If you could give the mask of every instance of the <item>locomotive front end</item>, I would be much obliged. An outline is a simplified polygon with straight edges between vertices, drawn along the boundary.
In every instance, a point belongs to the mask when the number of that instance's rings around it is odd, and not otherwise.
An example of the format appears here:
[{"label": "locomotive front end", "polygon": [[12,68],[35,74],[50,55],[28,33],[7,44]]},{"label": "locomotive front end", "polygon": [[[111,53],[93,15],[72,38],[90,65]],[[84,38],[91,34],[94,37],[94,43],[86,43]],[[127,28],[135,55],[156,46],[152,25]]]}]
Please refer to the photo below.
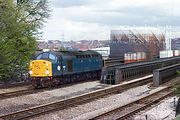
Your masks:
[{"label": "locomotive front end", "polygon": [[52,63],[50,61],[44,60],[34,60],[30,62],[29,71],[30,77],[32,81],[34,87],[37,88],[45,87],[47,83],[48,85],[49,83],[49,82],[52,78]]}]

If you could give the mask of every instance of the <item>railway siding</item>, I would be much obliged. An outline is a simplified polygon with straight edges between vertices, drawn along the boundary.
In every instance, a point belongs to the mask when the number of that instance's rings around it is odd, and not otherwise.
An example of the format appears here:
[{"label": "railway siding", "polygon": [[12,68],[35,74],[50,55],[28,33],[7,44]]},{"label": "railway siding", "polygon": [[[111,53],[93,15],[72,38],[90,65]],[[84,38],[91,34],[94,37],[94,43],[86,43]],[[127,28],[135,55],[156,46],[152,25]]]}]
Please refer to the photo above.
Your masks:
[{"label": "railway siding", "polygon": [[99,89],[102,89],[109,86],[110,85],[103,85],[101,84],[97,81],[90,81],[88,82],[81,83],[77,84],[74,84],[70,86],[63,87],[56,89],[47,90],[41,89],[37,91],[30,91],[34,93],[32,93],[25,95],[20,96],[16,95],[19,97],[14,96],[13,98],[0,99],[0,115],[7,114],[11,112],[13,112],[28,108],[44,104],[50,103],[57,100],[60,100],[68,98],[92,91]]},{"label": "railway siding", "polygon": [[6,84],[2,83],[4,84],[0,84],[0,89],[5,89],[15,87],[21,87],[26,85],[30,85],[30,82],[26,81],[22,82],[19,82]]},{"label": "railway siding", "polygon": [[152,108],[149,109],[149,108],[145,110],[140,112],[133,116],[133,119],[136,120],[146,120],[146,118],[147,116],[147,119],[156,120],[173,120],[175,117],[176,112],[175,111],[176,107],[174,105],[174,101],[175,99],[175,104],[177,104],[178,97],[174,96],[175,97],[171,97],[163,100],[156,106],[153,105]]},{"label": "railway siding", "polygon": [[88,93],[74,97],[72,97],[68,99],[62,100],[48,104],[43,105],[35,107],[28,109],[22,110],[18,112],[16,112],[9,114],[0,116],[0,118],[5,119],[23,119],[27,117],[30,117],[45,113],[50,112],[57,109],[64,109],[64,108],[72,106],[77,105],[88,102],[89,101],[97,98],[102,97],[106,95],[116,93],[126,89],[144,84],[151,81],[152,79],[152,75],[150,75],[150,76],[132,81],[121,85],[117,85],[107,88],[106,88],[102,90],[97,90],[93,92]]},{"label": "railway siding", "polygon": [[171,88],[171,87],[177,83],[179,83],[179,77],[176,78],[168,83],[162,86],[165,86],[161,88],[156,91],[149,94],[131,102],[126,104],[122,106],[122,105],[117,106],[113,108],[109,108],[109,110],[104,111],[92,117],[92,116],[86,119],[98,120],[101,119],[105,120],[108,119],[119,120],[123,119],[122,120],[126,119],[130,117],[136,113],[149,107],[155,103],[158,102],[168,96],[172,95],[173,91]]},{"label": "railway siding", "polygon": [[127,104],[123,106],[122,106],[112,109],[111,110],[97,116],[98,117],[92,118],[91,119],[93,120],[100,119],[107,120],[105,119],[121,120],[121,119],[123,120],[140,111],[145,109],[145,108],[150,106],[154,103],[159,101],[164,98],[170,95],[171,93],[172,95],[172,91],[168,90],[170,88],[165,89],[165,88],[161,90],[159,90],[159,91],[146,96],[134,101]]},{"label": "railway siding", "polygon": [[140,86],[133,88],[127,90],[121,93],[111,95],[104,98],[98,99],[99,100],[94,100],[85,104],[72,107],[62,110],[46,114],[47,115],[42,115],[38,117],[33,118],[30,120],[52,119],[57,119],[76,120],[87,120],[91,118],[93,118],[93,116],[100,114],[103,112],[107,112],[109,110],[118,106],[122,106],[133,101],[138,99],[139,98],[163,89],[163,88],[167,85],[156,88],[149,86],[149,84],[141,86]]}]

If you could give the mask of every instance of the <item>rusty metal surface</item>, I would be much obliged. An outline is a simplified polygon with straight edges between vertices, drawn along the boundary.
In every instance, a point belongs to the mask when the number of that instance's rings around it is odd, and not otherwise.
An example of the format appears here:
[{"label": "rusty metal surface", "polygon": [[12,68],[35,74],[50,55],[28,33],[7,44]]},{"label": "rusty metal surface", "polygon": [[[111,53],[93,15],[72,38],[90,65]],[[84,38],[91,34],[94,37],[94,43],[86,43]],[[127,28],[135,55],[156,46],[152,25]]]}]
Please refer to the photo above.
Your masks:
[{"label": "rusty metal surface", "polygon": [[124,53],[131,52],[145,52],[150,55],[148,59],[152,59],[154,57],[158,57],[159,55],[159,51],[164,50],[165,48],[164,44],[165,40],[165,38],[164,34],[160,33],[156,33],[156,31],[152,31],[147,29],[145,29],[146,32],[139,31],[135,29],[122,30],[121,28],[121,30],[111,31],[110,40],[110,57],[112,58],[116,57],[120,57],[124,56]]}]

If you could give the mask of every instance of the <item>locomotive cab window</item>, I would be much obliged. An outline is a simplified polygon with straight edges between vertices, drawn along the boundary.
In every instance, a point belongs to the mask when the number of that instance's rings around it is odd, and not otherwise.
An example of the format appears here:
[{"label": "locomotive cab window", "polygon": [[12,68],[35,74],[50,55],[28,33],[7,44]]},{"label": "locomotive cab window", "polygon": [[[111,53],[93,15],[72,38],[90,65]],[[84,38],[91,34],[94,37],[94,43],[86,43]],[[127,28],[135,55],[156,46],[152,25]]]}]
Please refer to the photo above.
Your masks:
[{"label": "locomotive cab window", "polygon": [[48,59],[49,53],[43,53],[43,59]]},{"label": "locomotive cab window", "polygon": [[36,57],[37,60],[42,59],[42,54],[41,54]]},{"label": "locomotive cab window", "polygon": [[57,57],[54,55],[50,53],[49,55],[49,59],[53,62],[57,62]]},{"label": "locomotive cab window", "polygon": [[55,63],[56,61],[57,63],[57,57],[54,55],[50,53],[43,53],[39,55],[35,58],[38,60],[41,59],[50,60]]},{"label": "locomotive cab window", "polygon": [[37,60],[42,59],[48,59],[48,54],[50,53],[43,53],[39,55],[36,57]]}]

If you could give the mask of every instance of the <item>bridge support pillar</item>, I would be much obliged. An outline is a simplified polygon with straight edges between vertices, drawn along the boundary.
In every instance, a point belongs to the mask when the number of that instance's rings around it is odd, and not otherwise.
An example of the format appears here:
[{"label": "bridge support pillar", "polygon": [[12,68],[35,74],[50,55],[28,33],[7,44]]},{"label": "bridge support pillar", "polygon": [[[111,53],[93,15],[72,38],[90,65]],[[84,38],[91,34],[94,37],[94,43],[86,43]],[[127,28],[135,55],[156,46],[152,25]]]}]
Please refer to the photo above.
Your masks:
[{"label": "bridge support pillar", "polygon": [[115,84],[119,84],[123,79],[122,80],[123,77],[122,75],[122,71],[118,69],[116,69],[115,74]]},{"label": "bridge support pillar", "polygon": [[157,69],[153,71],[153,83],[155,87],[158,87],[161,83],[161,75],[158,69]]}]

